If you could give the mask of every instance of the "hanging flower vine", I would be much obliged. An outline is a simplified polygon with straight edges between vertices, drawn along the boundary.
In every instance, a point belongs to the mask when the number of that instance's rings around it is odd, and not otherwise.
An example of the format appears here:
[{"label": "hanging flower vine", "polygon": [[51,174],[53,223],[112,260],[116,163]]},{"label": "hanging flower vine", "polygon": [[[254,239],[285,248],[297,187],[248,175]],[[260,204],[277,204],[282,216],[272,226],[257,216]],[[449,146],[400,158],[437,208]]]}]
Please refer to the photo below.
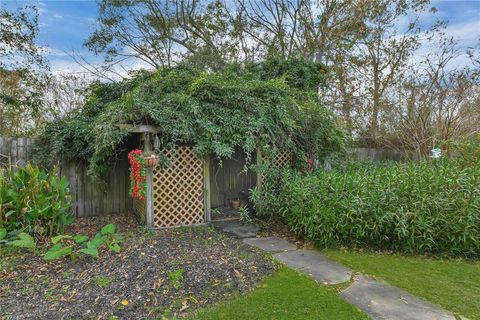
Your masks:
[{"label": "hanging flower vine", "polygon": [[130,166],[130,187],[129,194],[134,198],[141,200],[145,200],[146,190],[146,179],[145,160],[143,156],[142,150],[136,149],[131,151],[128,155]]}]

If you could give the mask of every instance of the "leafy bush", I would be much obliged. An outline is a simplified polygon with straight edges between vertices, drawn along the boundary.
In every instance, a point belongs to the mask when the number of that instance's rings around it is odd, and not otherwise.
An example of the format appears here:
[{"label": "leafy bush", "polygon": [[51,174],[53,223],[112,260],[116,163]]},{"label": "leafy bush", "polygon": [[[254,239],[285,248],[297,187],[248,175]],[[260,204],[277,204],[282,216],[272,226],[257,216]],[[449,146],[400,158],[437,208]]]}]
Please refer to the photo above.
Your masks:
[{"label": "leafy bush", "polygon": [[6,233],[16,230],[20,230],[26,233],[37,237],[48,236],[50,237],[57,233],[62,233],[65,226],[74,221],[70,211],[71,205],[71,197],[68,182],[65,177],[59,178],[56,171],[48,172],[31,165],[25,167],[15,172],[8,172],[0,173],[0,229],[4,229]]},{"label": "leafy bush", "polygon": [[248,208],[244,206],[239,209],[240,220],[245,224],[249,224],[253,223],[253,220],[251,216],[250,216],[251,214],[248,209]]},{"label": "leafy bush", "polygon": [[21,232],[16,235],[13,235],[11,240],[7,242],[7,244],[13,246],[13,247],[22,248],[32,251],[34,251],[36,247],[35,239],[28,234],[23,232]]},{"label": "leafy bush", "polygon": [[112,251],[118,253],[121,249],[119,244],[121,237],[116,232],[114,224],[108,224],[103,227],[99,233],[95,234],[95,236],[91,238],[84,235],[61,235],[51,238],[51,241],[53,245],[44,255],[44,259],[48,261],[62,258],[69,255],[72,260],[75,260],[79,254],[81,254],[98,258],[99,254],[99,248],[103,246]]},{"label": "leafy bush", "polygon": [[277,212],[284,218],[291,230],[301,236],[315,241],[322,246],[346,246],[356,248],[386,249],[411,253],[428,253],[440,255],[474,257],[480,257],[480,168],[478,161],[465,165],[464,160],[449,160],[445,159],[440,161],[392,165],[383,167],[356,168],[352,170],[321,172],[315,175],[304,175],[288,172],[283,173],[279,183],[266,184],[264,192],[255,195],[257,210],[264,215]]}]

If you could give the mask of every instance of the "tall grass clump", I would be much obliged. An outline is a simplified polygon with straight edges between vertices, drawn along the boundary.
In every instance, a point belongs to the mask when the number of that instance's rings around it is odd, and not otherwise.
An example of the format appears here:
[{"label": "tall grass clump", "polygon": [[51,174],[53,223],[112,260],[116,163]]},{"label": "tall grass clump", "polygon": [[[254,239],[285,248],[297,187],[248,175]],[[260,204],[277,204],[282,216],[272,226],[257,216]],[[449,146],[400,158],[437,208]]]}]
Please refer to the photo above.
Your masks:
[{"label": "tall grass clump", "polygon": [[311,175],[304,175],[286,171],[264,190],[257,199],[257,206],[261,214],[278,213],[286,222],[291,230],[300,236],[314,241],[322,247],[346,246],[352,248],[365,248],[447,256],[480,257],[480,167],[477,161],[471,162],[443,159],[443,160],[406,164],[400,163],[382,167],[357,167],[339,171],[321,172]]}]

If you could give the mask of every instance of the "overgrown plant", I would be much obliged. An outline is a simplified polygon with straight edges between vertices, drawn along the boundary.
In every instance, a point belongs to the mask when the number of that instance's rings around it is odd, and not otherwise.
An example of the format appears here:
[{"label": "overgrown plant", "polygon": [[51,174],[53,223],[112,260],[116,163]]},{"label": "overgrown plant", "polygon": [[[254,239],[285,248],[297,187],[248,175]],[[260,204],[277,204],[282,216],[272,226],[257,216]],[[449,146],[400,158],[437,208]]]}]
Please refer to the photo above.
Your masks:
[{"label": "overgrown plant", "polygon": [[47,261],[59,259],[68,256],[75,261],[80,254],[98,258],[99,254],[99,248],[104,247],[114,252],[118,253],[121,249],[119,244],[122,238],[116,233],[114,224],[108,224],[101,229],[101,231],[90,238],[85,235],[61,235],[51,238],[53,246],[47,251],[43,257]]},{"label": "overgrown plant", "polygon": [[44,133],[37,139],[35,147],[35,158],[48,164],[60,156],[72,159],[82,159],[89,162],[89,175],[98,177],[107,170],[109,161],[114,160],[128,134],[127,130],[118,127],[119,122],[153,124],[161,128],[162,148],[186,143],[192,144],[196,153],[203,155],[212,154],[219,158],[230,158],[237,147],[241,148],[250,156],[257,148],[268,149],[272,152],[289,151],[303,158],[305,153],[313,153],[320,159],[333,152],[340,152],[343,148],[343,134],[334,114],[326,109],[319,101],[318,94],[312,85],[296,87],[288,78],[288,70],[280,70],[274,73],[265,73],[260,67],[248,69],[239,65],[232,65],[221,72],[209,72],[183,65],[173,68],[165,68],[150,72],[140,72],[130,79],[115,84],[98,84],[94,86],[82,111],[63,119],[57,120],[46,127]]},{"label": "overgrown plant", "polygon": [[475,258],[480,256],[480,165],[466,165],[462,159],[443,159],[436,161],[393,165],[382,167],[357,168],[350,170],[323,172],[313,175],[304,175],[287,171],[283,173],[275,185],[266,185],[262,192],[256,198],[257,211],[261,214],[278,214],[284,218],[290,229],[300,236],[314,241],[322,247],[343,246],[359,248],[384,249],[412,253],[470,257]]},{"label": "overgrown plant", "polygon": [[240,220],[244,223],[246,224],[250,224],[254,222],[253,221],[252,217],[250,217],[250,213],[247,207],[244,206],[239,209]]},{"label": "overgrown plant", "polygon": [[68,181],[65,177],[59,178],[56,170],[49,172],[28,164],[27,166],[16,171],[11,171],[0,174],[0,228],[4,228],[7,233],[19,230],[36,237],[50,237],[58,233],[62,233],[65,226],[73,222],[74,218],[70,211],[71,205],[71,197],[69,189]]}]

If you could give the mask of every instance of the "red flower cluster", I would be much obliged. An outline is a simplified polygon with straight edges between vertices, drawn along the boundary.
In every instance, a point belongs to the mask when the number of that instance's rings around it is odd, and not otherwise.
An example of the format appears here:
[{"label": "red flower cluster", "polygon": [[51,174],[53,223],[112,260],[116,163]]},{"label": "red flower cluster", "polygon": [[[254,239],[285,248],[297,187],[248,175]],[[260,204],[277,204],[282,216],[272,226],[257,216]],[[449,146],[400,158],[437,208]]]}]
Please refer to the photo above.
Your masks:
[{"label": "red flower cluster", "polygon": [[130,170],[130,189],[129,194],[134,198],[141,200],[145,200],[146,190],[146,179],[145,162],[142,151],[143,150],[137,149],[131,151],[128,155],[129,162],[131,167]]}]

